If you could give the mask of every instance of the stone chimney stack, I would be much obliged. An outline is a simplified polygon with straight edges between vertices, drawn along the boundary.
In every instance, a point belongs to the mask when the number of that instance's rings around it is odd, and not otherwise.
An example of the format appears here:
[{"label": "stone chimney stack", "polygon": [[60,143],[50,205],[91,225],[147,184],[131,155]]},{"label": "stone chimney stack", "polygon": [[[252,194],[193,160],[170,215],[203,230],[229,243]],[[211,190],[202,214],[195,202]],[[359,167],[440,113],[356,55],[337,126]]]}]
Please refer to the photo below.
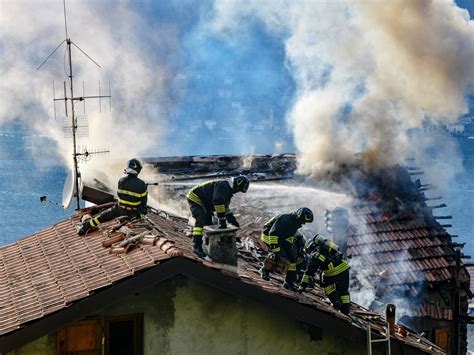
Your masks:
[{"label": "stone chimney stack", "polygon": [[332,210],[326,210],[325,215],[325,219],[326,227],[327,231],[331,234],[333,240],[339,247],[341,252],[346,256],[347,242],[347,235],[349,227],[349,215],[347,210],[339,207]]},{"label": "stone chimney stack", "polygon": [[208,256],[214,261],[222,264],[237,265],[236,231],[240,228],[233,227],[229,227],[225,229],[219,229],[219,225],[211,225],[209,226],[205,226],[203,232],[203,249]]}]

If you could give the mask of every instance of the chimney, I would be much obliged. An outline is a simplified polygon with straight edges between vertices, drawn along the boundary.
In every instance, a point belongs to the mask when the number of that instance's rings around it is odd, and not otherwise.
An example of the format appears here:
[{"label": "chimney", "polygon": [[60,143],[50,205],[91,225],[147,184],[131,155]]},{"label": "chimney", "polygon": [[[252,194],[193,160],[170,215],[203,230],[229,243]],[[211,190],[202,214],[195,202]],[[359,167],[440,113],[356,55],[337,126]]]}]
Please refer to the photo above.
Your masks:
[{"label": "chimney", "polygon": [[396,308],[394,304],[387,304],[386,309],[386,318],[389,328],[390,335],[394,335],[395,331],[395,316]]},{"label": "chimney", "polygon": [[349,215],[347,210],[339,207],[332,210],[326,210],[325,215],[325,222],[327,231],[331,233],[333,242],[339,246],[341,252],[346,256],[347,242],[347,234],[349,227]]},{"label": "chimney", "polygon": [[205,226],[203,232],[203,249],[208,256],[214,261],[219,263],[233,265],[237,265],[236,231],[240,228],[233,227],[229,227],[225,229],[219,229],[219,225],[212,225],[208,226]]}]

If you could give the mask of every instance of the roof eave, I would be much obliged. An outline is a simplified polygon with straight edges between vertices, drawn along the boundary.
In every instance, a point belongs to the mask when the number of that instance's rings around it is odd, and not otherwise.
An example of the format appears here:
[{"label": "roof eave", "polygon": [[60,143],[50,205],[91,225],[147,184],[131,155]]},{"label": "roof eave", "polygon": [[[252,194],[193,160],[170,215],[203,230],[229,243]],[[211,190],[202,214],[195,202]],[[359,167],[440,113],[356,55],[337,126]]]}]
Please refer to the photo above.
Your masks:
[{"label": "roof eave", "polygon": [[[319,310],[308,307],[292,300],[278,295],[269,293],[258,287],[209,268],[201,264],[183,257],[177,257],[163,262],[151,268],[75,303],[69,307],[27,325],[0,338],[0,353],[5,353],[11,351],[52,332],[64,325],[92,314],[98,309],[117,302],[129,295],[142,291],[177,275],[183,275],[228,293],[278,309],[291,318],[307,324],[339,335],[349,340],[361,339],[366,337],[366,331],[353,325],[346,320]],[[402,352],[406,354],[418,354],[425,349],[410,346],[392,339],[391,344],[393,350]]]}]

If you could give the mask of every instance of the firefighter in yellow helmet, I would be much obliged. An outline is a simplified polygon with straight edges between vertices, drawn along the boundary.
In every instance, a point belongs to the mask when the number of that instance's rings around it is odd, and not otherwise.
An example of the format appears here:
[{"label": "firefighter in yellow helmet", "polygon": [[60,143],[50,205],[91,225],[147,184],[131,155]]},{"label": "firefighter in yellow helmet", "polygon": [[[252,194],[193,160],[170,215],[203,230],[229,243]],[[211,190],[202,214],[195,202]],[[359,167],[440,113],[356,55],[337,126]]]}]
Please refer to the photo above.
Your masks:
[{"label": "firefighter in yellow helmet", "polygon": [[316,235],[308,246],[307,251],[309,258],[309,263],[308,268],[304,275],[300,284],[299,291],[303,292],[312,285],[314,276],[317,271],[322,270],[322,277],[321,284],[325,293],[335,308],[345,314],[349,314],[350,310],[349,275],[350,266],[336,244],[320,235]]}]

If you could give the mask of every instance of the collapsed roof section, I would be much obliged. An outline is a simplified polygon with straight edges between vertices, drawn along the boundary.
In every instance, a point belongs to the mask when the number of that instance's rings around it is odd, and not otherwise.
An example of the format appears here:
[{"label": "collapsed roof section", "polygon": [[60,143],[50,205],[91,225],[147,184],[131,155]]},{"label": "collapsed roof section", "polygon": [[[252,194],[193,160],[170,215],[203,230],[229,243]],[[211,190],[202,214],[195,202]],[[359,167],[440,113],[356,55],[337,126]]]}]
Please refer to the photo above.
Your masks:
[{"label": "collapsed roof section", "polygon": [[[437,222],[450,216],[434,216],[434,211],[447,206],[443,204],[428,204],[441,198],[429,198],[424,193],[433,187],[413,179],[423,174],[420,168],[396,166],[381,168],[368,168],[362,163],[345,166],[337,175],[328,178],[337,181],[338,193],[317,186],[331,186],[327,181],[322,183],[296,175],[296,156],[291,154],[277,155],[184,157],[148,159],[156,170],[175,183],[163,186],[171,198],[184,200],[185,194],[192,184],[205,179],[223,177],[244,173],[251,177],[253,182],[248,193],[243,196],[238,194],[232,201],[234,211],[242,221],[241,238],[248,237],[258,246],[261,227],[267,218],[277,213],[287,212],[305,205],[312,208],[316,218],[313,228],[310,233],[330,234],[346,253],[354,266],[352,276],[362,269],[363,276],[373,289],[374,295],[382,289],[389,293],[396,292],[407,298],[418,296],[423,288],[452,287],[455,277],[455,249],[457,245],[445,228],[450,226]],[[411,316],[429,317],[448,320],[452,319],[452,310],[425,299],[412,308]],[[342,236],[335,235],[333,225],[327,230],[322,210],[333,211],[335,207],[347,208],[347,227]],[[462,286],[469,295],[469,274],[462,265],[459,276]],[[345,194],[341,199],[341,189]]]}]

